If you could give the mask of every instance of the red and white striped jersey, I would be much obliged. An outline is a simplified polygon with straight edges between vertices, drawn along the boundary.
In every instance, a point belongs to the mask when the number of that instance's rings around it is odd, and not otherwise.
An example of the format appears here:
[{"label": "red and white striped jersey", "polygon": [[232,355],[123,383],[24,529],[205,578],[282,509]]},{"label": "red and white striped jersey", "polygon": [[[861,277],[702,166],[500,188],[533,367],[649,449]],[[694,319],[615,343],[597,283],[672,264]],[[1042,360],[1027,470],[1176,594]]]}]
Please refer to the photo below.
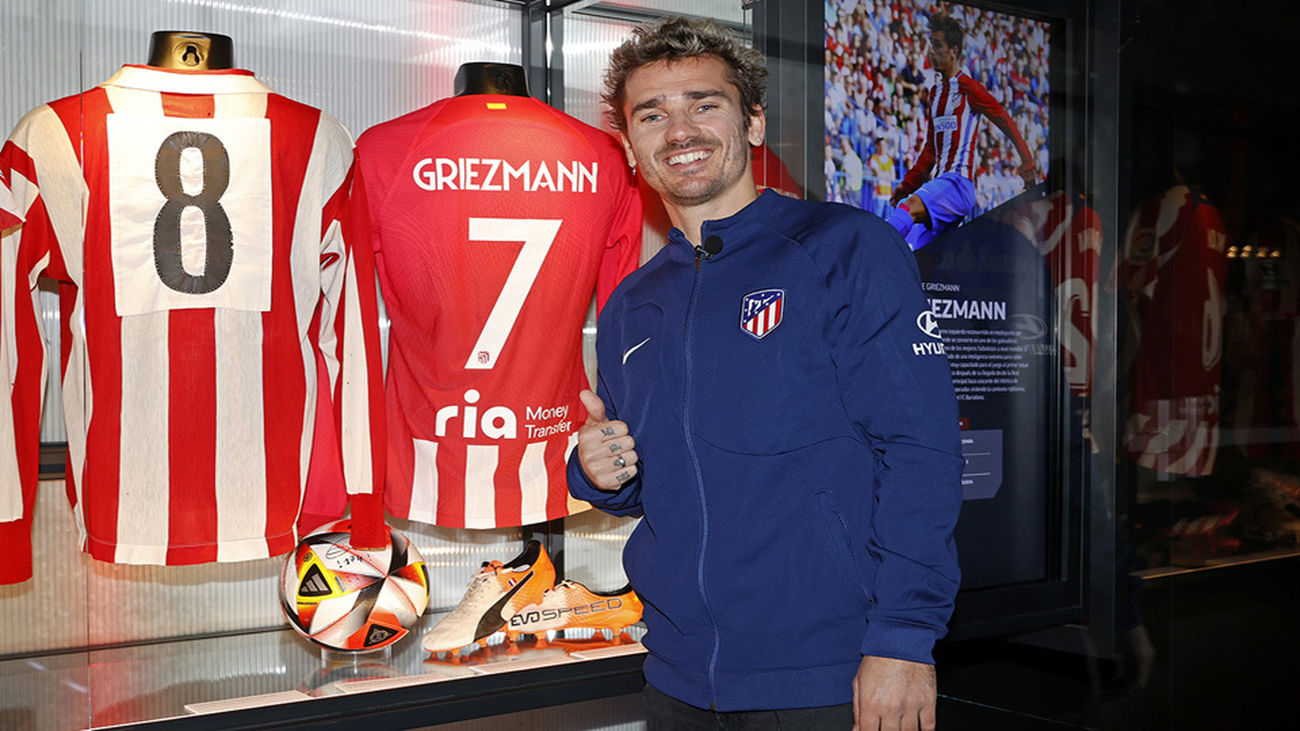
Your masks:
[{"label": "red and white striped jersey", "polygon": [[[32,299],[38,275],[62,282],[65,344],[62,390],[69,445],[69,489],[85,550],[97,559],[121,563],[176,564],[246,560],[290,551],[309,468],[345,470],[350,492],[374,493],[368,422],[382,407],[372,259],[350,251],[341,217],[348,193],[352,148],[349,133],[331,116],[276,94],[246,71],[181,72],[129,65],[95,89],[40,106],[23,117],[0,153],[0,171],[12,187],[22,225],[6,230],[2,245],[3,345],[11,390],[0,420],[0,540],[11,549],[0,580],[19,581],[30,575],[29,561],[15,562],[12,556],[29,543],[45,355]],[[344,433],[341,460],[311,466],[315,419],[321,374],[333,389],[335,411],[355,429]]]},{"label": "red and white striped jersey", "polygon": [[926,113],[928,126],[925,145],[917,161],[908,172],[900,186],[904,194],[910,194],[931,177],[949,173],[957,174],[972,180],[976,166],[974,160],[980,115],[987,117],[1014,143],[1023,165],[1033,161],[1032,153],[1006,110],[981,84],[961,70],[945,81],[941,75],[935,75],[935,85],[929,89]]},{"label": "red and white striped jersey", "polygon": [[472,95],[446,99],[368,130],[358,141],[354,202],[369,213],[377,269],[390,321],[387,380],[388,454],[385,505],[392,515],[443,526],[477,528],[520,525],[555,519],[587,506],[568,497],[564,464],[586,417],[577,396],[588,384],[582,361],[582,329],[594,292],[599,306],[638,261],[641,229],[640,204],[622,150],[611,136],[530,98],[498,95]]},{"label": "red and white striped jersey", "polygon": [[1045,198],[1013,206],[1002,214],[1002,220],[1016,228],[1035,245],[1048,262],[1052,277],[1060,326],[1060,341],[1064,375],[1072,394],[1085,398],[1090,393],[1095,357],[1093,349],[1097,327],[1094,310],[1097,301],[1099,259],[1102,242],[1101,218],[1080,195],[1070,196],[1058,191]]},{"label": "red and white striped jersey", "polygon": [[1127,299],[1129,330],[1125,351],[1130,355],[1131,398],[1125,436],[1125,452],[1140,464],[1153,469],[1187,475],[1206,475],[1212,472],[1219,440],[1219,405],[1226,266],[1225,249],[1227,231],[1217,209],[1201,194],[1181,185],[1142,205],[1132,218],[1125,236],[1124,259],[1118,270],[1118,283]]},{"label": "red and white striped jersey", "polygon": [[[751,164],[755,183],[760,192],[769,188],[789,198],[802,199],[802,188],[794,179],[787,166],[767,144],[761,144],[751,148]],[[654,193],[654,199],[659,200],[658,195]]]},{"label": "red and white striped jersey", "polygon": [[7,228],[21,222],[16,210],[16,205],[13,199],[12,194],[6,182],[0,178],[0,229]]}]

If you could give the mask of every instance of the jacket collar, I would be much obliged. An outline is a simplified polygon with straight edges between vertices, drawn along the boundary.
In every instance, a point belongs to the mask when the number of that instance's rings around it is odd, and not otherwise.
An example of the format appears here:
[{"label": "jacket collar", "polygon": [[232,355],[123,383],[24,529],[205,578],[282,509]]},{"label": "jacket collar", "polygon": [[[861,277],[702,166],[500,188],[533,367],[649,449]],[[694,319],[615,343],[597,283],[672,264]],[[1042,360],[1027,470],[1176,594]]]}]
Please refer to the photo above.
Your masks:
[{"label": "jacket collar", "polygon": [[[743,231],[750,226],[764,221],[773,214],[774,207],[781,196],[770,190],[764,190],[760,195],[740,210],[728,217],[714,220],[706,220],[701,227],[701,237],[706,240],[709,236],[718,236],[723,239],[723,249],[711,258],[718,258],[736,250],[744,239]],[[694,257],[694,246],[680,229],[674,227],[668,232],[669,243],[682,245],[678,248],[684,253]]]}]

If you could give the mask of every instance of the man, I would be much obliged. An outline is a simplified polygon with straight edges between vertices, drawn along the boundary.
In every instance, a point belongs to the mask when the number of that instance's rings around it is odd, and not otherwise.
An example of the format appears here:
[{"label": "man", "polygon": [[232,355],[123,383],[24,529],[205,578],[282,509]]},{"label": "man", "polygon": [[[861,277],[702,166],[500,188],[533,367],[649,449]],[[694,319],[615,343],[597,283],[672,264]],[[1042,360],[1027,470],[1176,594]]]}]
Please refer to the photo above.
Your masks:
[{"label": "man", "polygon": [[894,149],[892,138],[878,136],[875,141],[875,152],[870,156],[868,164],[872,179],[871,198],[870,207],[866,209],[878,215],[888,215],[887,203],[895,180]]},{"label": "man", "polygon": [[864,177],[864,167],[861,159],[855,150],[852,141],[849,137],[841,137],[842,167],[845,177],[845,186],[842,202],[858,207],[862,207],[862,193]]},{"label": "man", "polygon": [[634,588],[645,600],[647,708],[651,728],[758,727],[933,729],[936,694],[930,648],[944,633],[959,579],[952,533],[960,503],[957,413],[946,361],[939,350],[914,260],[903,241],[877,217],[846,206],[798,201],[754,188],[748,148],[763,142],[766,71],[760,54],[737,43],[716,23],[673,18],[638,30],[612,55],[605,95],[630,162],[662,198],[674,225],[668,246],[620,284],[601,315],[598,335],[599,394],[581,393],[589,415],[569,464],[570,492],[615,515],[644,515],[625,548],[624,564]]},{"label": "man", "polygon": [[[1018,172],[1028,186],[1036,180],[1036,166],[1031,152],[1007,111],[984,87],[960,68],[965,31],[957,20],[942,12],[930,17],[930,46],[928,52],[936,77],[926,108],[928,131],[921,155],[891,196],[887,220],[916,248],[921,248],[941,232],[960,222],[972,213],[976,201],[973,179],[975,142],[979,115],[989,118],[1015,145],[1021,162]],[[926,178],[937,168],[938,175],[926,182]]]}]

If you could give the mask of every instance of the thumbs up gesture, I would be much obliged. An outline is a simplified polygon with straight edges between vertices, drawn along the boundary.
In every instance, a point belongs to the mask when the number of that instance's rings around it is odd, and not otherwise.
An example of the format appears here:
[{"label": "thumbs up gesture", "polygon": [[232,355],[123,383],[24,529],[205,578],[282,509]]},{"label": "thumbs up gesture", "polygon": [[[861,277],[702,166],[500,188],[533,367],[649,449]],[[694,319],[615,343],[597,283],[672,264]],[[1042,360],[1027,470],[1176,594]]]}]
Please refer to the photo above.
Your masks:
[{"label": "thumbs up gesture", "polygon": [[637,474],[638,456],[634,450],[635,442],[629,433],[626,423],[616,420],[607,420],[605,405],[598,395],[590,390],[582,390],[579,397],[588,413],[588,419],[579,431],[577,447],[580,463],[588,479],[595,488],[608,491],[617,491]]}]

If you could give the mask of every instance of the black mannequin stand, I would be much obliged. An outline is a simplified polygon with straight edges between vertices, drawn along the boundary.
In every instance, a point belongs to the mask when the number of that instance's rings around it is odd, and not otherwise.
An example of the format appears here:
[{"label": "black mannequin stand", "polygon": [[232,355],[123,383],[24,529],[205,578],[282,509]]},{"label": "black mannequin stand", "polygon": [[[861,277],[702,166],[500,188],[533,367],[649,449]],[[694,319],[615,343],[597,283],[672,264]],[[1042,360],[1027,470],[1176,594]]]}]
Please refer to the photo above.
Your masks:
[{"label": "black mannequin stand", "polygon": [[454,94],[458,96],[480,94],[493,94],[523,96],[529,96],[525,71],[521,66],[509,64],[482,62],[463,63],[457,71],[454,82]]},{"label": "black mannequin stand", "polygon": [[231,37],[219,34],[185,31],[154,31],[152,35],[147,65],[161,68],[191,70],[217,70],[233,68],[233,43]]}]

